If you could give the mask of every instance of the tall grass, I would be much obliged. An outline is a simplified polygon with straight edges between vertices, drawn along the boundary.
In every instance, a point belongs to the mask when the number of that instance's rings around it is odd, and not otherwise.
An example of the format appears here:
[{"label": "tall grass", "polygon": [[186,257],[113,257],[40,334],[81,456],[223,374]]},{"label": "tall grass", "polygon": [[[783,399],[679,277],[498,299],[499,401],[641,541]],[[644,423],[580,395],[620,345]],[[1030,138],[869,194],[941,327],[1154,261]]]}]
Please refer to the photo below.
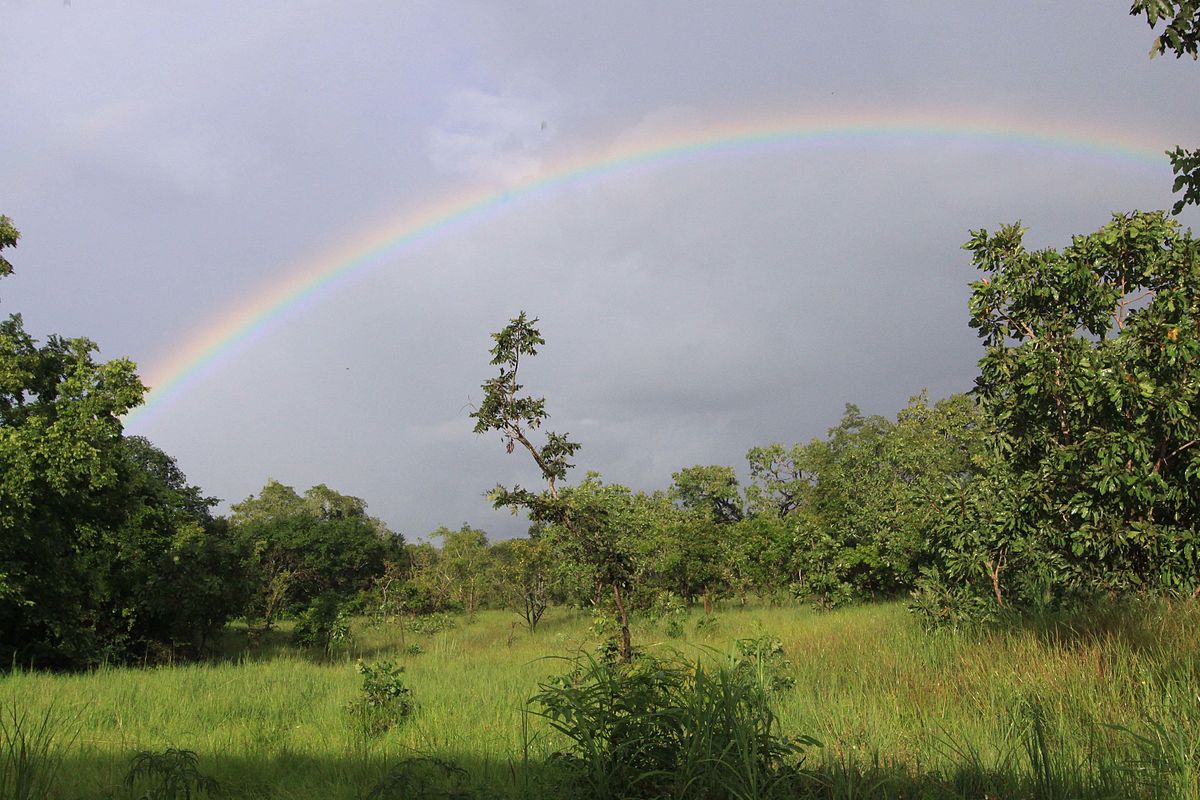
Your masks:
[{"label": "tall grass", "polygon": [[[987,632],[923,631],[900,605],[875,605],[819,614],[802,608],[727,608],[697,633],[698,613],[682,620],[686,638],[671,638],[657,619],[640,620],[633,634],[648,652],[737,653],[737,639],[768,634],[782,645],[790,678],[770,694],[776,730],[787,737],[813,736],[825,746],[808,749],[796,797],[951,798],[1162,798],[1200,800],[1200,649],[1200,607],[1187,603],[1141,605],[1071,620],[1044,620]],[[106,668],[85,674],[59,675],[17,672],[0,677],[0,705],[37,721],[51,709],[76,709],[77,741],[55,735],[62,766],[51,778],[54,798],[123,797],[123,779],[134,753],[172,748],[195,752],[199,767],[230,795],[288,799],[365,797],[392,774],[395,790],[446,775],[448,797],[486,786],[489,797],[552,797],[564,774],[550,755],[571,750],[569,737],[526,709],[526,700],[568,669],[557,659],[600,644],[589,630],[590,616],[554,608],[535,633],[512,636],[512,614],[484,610],[475,624],[424,634],[355,621],[353,645],[332,657],[288,647],[288,633],[251,645],[240,631],[230,633],[223,661],[146,670]],[[363,738],[349,709],[361,693],[360,658],[367,663],[388,660],[405,666],[404,685],[412,689],[415,710],[404,722],[378,736]],[[453,763],[470,777],[441,768]],[[424,652],[406,652],[416,642]]]},{"label": "tall grass", "polygon": [[71,719],[52,704],[44,707],[35,713],[11,699],[0,706],[0,797],[4,800],[40,800],[51,796],[62,762],[64,750],[71,746],[75,736],[70,730]]}]

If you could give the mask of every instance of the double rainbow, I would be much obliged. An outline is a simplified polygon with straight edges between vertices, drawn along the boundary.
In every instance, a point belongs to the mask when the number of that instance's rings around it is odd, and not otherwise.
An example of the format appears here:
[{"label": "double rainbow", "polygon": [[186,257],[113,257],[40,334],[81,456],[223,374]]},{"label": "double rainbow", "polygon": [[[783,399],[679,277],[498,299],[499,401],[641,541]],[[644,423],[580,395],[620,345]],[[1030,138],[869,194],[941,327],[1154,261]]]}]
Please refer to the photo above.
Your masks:
[{"label": "double rainbow", "polygon": [[1170,175],[1163,152],[1171,142],[1155,142],[1106,131],[1077,128],[1050,121],[1005,122],[946,114],[892,115],[871,113],[850,115],[819,115],[711,126],[682,134],[676,133],[599,154],[591,153],[565,162],[517,186],[501,191],[483,191],[434,203],[424,209],[353,236],[327,254],[287,270],[288,277],[261,294],[238,305],[204,327],[203,332],[181,345],[166,363],[154,365],[145,379],[151,388],[144,404],[124,417],[127,425],[142,421],[252,339],[361,270],[382,266],[392,257],[453,226],[467,225],[501,210],[509,201],[596,180],[696,157],[730,157],[772,147],[813,148],[845,143],[881,147],[915,144],[928,147],[956,143],[996,146],[1155,167]]}]

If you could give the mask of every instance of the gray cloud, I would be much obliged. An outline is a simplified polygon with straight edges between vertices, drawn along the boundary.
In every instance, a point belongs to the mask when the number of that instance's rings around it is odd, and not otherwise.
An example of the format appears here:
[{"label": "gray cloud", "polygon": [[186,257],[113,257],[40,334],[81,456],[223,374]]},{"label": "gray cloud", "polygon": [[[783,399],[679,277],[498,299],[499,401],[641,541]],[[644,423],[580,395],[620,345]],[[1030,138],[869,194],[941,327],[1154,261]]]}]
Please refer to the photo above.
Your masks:
[{"label": "gray cloud", "polygon": [[[985,116],[1167,145],[1195,143],[1200,109],[1190,102],[1200,73],[1193,64],[1146,58],[1151,33],[1121,8],[1087,4],[919,2],[847,9],[827,19],[802,6],[659,4],[393,4],[366,0],[333,6],[314,2],[218,3],[185,12],[133,3],[10,3],[0,14],[0,103],[8,112],[0,136],[0,207],[24,233],[0,311],[22,311],[33,332],[90,335],[108,357],[129,354],[148,368],[162,362],[243,301],[280,284],[299,264],[383,224],[479,191],[504,192],[571,161],[726,123],[823,114]],[[578,465],[640,488],[664,487],[675,469],[694,463],[737,464],[753,445],[806,440],[836,423],[845,401],[888,415],[925,386],[935,396],[969,388],[979,352],[965,312],[970,263],[959,247],[970,228],[1023,219],[1035,244],[1056,246],[1103,223],[1111,210],[1168,206],[1170,170],[1129,160],[1001,142],[921,139],[746,147],[635,166],[524,194],[395,253],[266,328],[134,427],[174,455],[193,481],[231,502],[257,491],[269,476],[302,488],[322,482],[367,499],[373,511],[410,537],[466,521],[509,536],[524,524],[489,508],[481,493],[498,481],[535,483],[530,464],[471,431],[470,407],[487,375],[488,334],[522,308],[540,317],[549,345],[529,367],[527,386],[548,396],[552,425],[584,442]]]}]

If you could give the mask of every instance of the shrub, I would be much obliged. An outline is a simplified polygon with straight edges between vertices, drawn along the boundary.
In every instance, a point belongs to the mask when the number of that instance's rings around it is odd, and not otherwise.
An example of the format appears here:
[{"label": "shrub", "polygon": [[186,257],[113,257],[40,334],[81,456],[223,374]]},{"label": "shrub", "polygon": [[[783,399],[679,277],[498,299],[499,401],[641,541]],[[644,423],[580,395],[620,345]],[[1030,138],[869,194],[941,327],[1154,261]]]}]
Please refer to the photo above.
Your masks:
[{"label": "shrub", "polygon": [[319,648],[329,654],[339,647],[347,645],[352,641],[349,616],[341,609],[337,598],[329,595],[323,595],[312,602],[298,617],[293,633],[293,644],[298,647],[309,648]]},{"label": "shrub", "polygon": [[573,793],[595,798],[703,798],[710,800],[781,797],[795,787],[804,747],[820,744],[808,737],[793,739],[782,736],[766,690],[745,670],[688,661],[641,656],[626,664],[611,664],[588,655],[574,661],[570,674],[544,684],[530,702],[571,744],[555,758],[566,765],[578,784]]},{"label": "shrub", "polygon": [[476,795],[468,786],[468,774],[464,769],[453,763],[434,758],[421,757],[404,759],[375,784],[366,796],[366,800],[406,800],[410,798],[421,798],[425,800],[465,800]]},{"label": "shrub", "polygon": [[350,704],[350,711],[364,733],[369,736],[380,735],[405,719],[415,709],[411,690],[404,685],[402,677],[405,668],[386,660],[370,665],[359,661],[355,668],[363,677],[361,696]]},{"label": "shrub", "polygon": [[738,639],[735,644],[735,652],[731,660],[734,669],[748,675],[765,690],[774,693],[779,693],[795,686],[795,679],[792,674],[793,665],[787,658],[780,638],[764,634],[753,638]]}]

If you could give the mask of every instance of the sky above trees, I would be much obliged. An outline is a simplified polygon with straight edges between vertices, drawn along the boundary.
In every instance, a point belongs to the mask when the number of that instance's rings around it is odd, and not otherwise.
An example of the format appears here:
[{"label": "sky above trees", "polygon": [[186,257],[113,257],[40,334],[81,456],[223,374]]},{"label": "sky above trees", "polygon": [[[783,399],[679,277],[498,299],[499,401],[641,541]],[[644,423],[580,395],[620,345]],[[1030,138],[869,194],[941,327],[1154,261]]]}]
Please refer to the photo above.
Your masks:
[{"label": "sky above trees", "polygon": [[231,503],[257,492],[269,476],[298,488],[322,483],[369,501],[370,511],[410,538],[465,521],[501,536],[523,532],[523,522],[492,510],[482,493],[497,483],[537,483],[531,465],[472,432],[471,410],[489,376],[489,335],[522,309],[538,317],[547,345],[522,377],[531,393],[548,396],[552,428],[582,442],[577,464],[635,488],[666,488],[672,472],[693,463],[744,466],[748,447],[806,440],[837,424],[845,401],[890,416],[925,386],[933,398],[970,388],[982,349],[967,323],[968,229],[1023,220],[1029,245],[1062,247],[1070,235],[1099,229],[1111,211],[1171,206],[1169,164],[994,138],[890,137],[704,151],[529,191],[523,187],[578,164],[734,124],[763,127],[798,119],[916,119],[1040,131],[1057,130],[1159,150],[1199,143],[1196,66],[1170,58],[1147,58],[1153,33],[1120,2],[915,2],[827,15],[802,4],[528,4],[223,2],[185,9],[75,0],[72,4],[9,2],[0,7],[0,208],[22,231],[0,312],[22,311],[31,334],[89,335],[107,358],[131,356],[148,382],[233,309],[286,283],[302,266],[393,222],[472,197],[511,192],[515,198],[374,261],[282,315],[128,426],[175,457],[192,482]]}]

